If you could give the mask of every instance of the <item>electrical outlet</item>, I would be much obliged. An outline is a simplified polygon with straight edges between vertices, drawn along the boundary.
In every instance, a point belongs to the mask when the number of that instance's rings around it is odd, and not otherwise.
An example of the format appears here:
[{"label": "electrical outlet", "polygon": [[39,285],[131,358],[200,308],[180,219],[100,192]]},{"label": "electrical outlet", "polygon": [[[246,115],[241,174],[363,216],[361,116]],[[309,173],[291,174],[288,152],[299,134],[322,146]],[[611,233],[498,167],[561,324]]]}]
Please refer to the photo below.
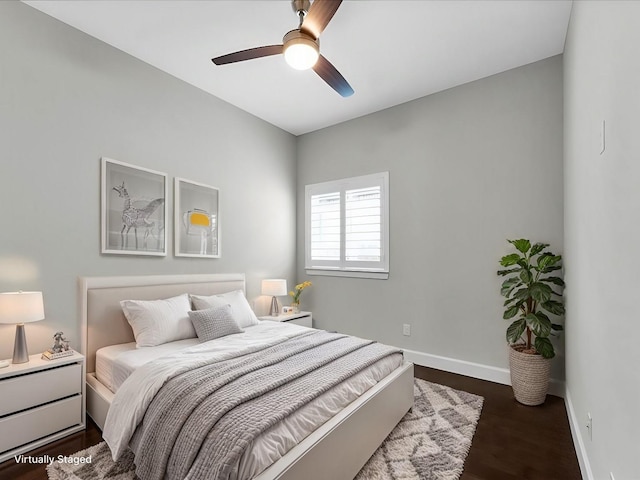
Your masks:
[{"label": "electrical outlet", "polygon": [[593,431],[592,418],[590,412],[587,412],[587,422],[586,427],[588,431],[589,439],[591,442],[592,440],[593,434],[592,429]]},{"label": "electrical outlet", "polygon": [[403,324],[403,335],[406,336],[410,336],[411,334],[411,325],[409,324]]}]

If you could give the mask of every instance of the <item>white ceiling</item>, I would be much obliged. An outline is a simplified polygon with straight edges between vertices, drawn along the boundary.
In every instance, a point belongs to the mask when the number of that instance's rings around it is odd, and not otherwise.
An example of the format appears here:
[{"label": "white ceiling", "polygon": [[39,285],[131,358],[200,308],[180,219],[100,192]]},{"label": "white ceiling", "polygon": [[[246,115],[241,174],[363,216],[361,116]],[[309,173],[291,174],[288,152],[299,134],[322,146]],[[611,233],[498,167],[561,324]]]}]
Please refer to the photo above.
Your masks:
[{"label": "white ceiling", "polygon": [[345,0],[320,38],[321,53],[328,58],[354,88],[355,94],[348,98],[341,98],[312,71],[296,71],[287,66],[282,55],[215,67],[210,58],[238,50],[279,43],[286,32],[297,27],[297,19],[288,0],[229,1],[71,0],[46,1],[34,0],[25,3],[224,100],[293,134],[299,135],[386,108],[455,86],[562,53],[571,9],[571,0],[425,0]]}]

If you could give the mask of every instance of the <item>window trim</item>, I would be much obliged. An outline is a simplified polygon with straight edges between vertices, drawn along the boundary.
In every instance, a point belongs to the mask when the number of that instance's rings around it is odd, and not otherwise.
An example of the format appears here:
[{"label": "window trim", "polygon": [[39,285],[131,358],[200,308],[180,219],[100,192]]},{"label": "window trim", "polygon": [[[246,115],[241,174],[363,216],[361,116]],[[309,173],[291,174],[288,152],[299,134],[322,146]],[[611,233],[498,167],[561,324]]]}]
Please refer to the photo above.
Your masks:
[{"label": "window trim", "polygon": [[[387,279],[389,275],[389,256],[390,251],[389,234],[389,171],[306,185],[305,189],[305,270],[308,275],[319,275],[364,278],[381,279]],[[381,186],[381,260],[372,268],[366,267],[366,262],[347,262],[345,258],[345,219],[346,191],[361,188],[377,186]],[[340,192],[340,260],[336,263],[318,261],[311,263],[311,196],[325,193]]]}]

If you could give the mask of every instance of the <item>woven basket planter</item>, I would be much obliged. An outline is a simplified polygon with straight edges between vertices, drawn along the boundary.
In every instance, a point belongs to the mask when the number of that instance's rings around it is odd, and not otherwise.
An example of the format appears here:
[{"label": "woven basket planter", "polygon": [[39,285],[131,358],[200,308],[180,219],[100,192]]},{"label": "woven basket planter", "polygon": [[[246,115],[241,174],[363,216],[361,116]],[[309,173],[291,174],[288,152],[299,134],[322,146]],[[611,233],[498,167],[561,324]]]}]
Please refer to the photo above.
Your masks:
[{"label": "woven basket planter", "polygon": [[551,366],[551,359],[547,359],[538,354],[533,354],[523,353],[509,346],[509,358],[511,377],[511,382],[515,398],[519,402],[525,405],[533,406],[542,404],[545,401],[549,382]]}]

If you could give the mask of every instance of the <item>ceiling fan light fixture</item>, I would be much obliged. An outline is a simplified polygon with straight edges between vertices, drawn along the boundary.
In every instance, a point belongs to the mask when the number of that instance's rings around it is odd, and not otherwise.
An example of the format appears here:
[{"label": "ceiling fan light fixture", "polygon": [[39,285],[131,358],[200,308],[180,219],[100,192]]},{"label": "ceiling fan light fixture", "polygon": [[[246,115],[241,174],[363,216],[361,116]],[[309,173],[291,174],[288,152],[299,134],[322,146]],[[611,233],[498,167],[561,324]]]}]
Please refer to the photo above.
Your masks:
[{"label": "ceiling fan light fixture", "polygon": [[313,67],[316,63],[319,57],[319,46],[317,41],[299,30],[293,30],[285,35],[283,42],[284,57],[287,63],[293,68],[299,70],[306,70]]}]

